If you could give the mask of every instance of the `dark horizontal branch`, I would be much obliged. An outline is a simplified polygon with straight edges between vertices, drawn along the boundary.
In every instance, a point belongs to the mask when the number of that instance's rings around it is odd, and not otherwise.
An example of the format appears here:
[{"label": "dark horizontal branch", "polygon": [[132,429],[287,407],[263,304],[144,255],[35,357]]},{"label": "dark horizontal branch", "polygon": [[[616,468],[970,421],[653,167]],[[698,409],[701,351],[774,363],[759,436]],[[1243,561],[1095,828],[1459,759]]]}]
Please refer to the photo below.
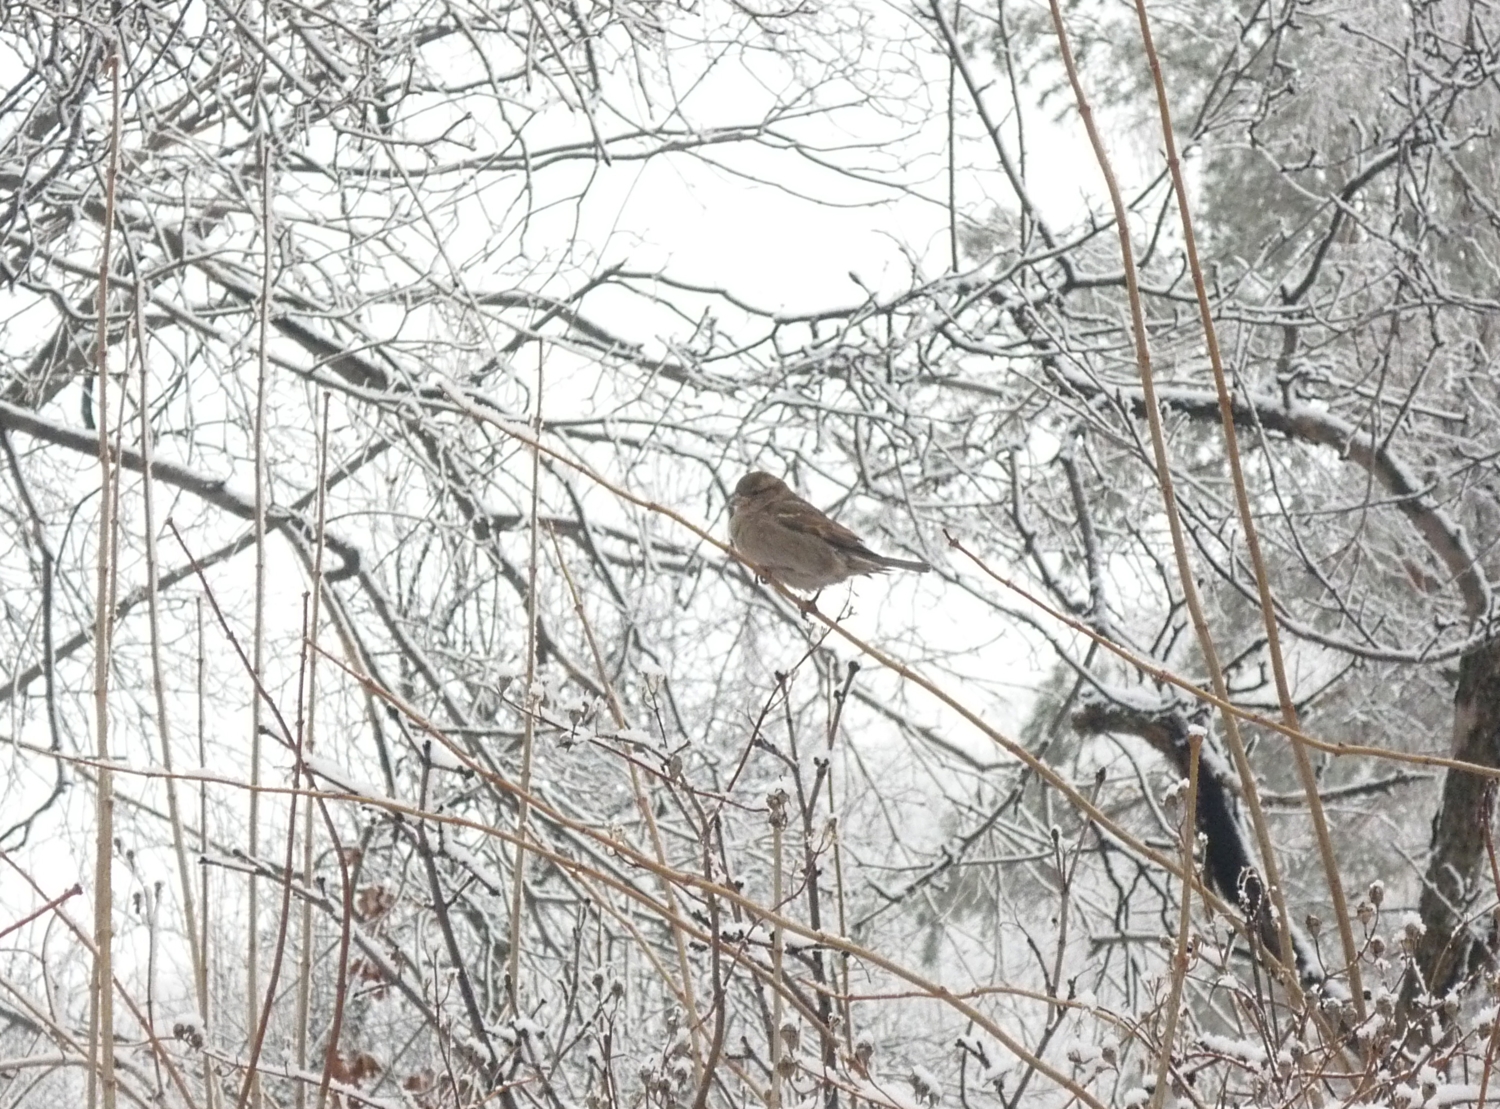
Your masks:
[{"label": "dark horizontal branch", "polygon": [[[1304,443],[1327,447],[1360,466],[1392,497],[1396,508],[1408,519],[1430,550],[1448,570],[1460,592],[1471,626],[1489,618],[1493,592],[1477,555],[1462,526],[1435,502],[1429,491],[1388,447],[1376,441],[1373,436],[1330,412],[1265,394],[1251,394],[1249,398],[1233,397],[1230,408],[1236,425],[1277,433]],[[1217,394],[1211,391],[1176,387],[1158,387],[1157,400],[1168,409],[1196,419],[1218,421],[1220,416]],[[1081,373],[1055,370],[1072,390],[1091,400],[1106,394],[1102,385]],[[1108,392],[1136,415],[1144,415],[1144,399],[1139,389],[1111,384]]]},{"label": "dark horizontal branch", "polygon": [[[1195,825],[1205,838],[1204,869],[1216,889],[1228,903],[1240,906],[1253,926],[1258,943],[1271,953],[1280,953],[1281,937],[1239,813],[1231,771],[1210,743],[1202,746]],[[1110,733],[1134,735],[1143,739],[1170,761],[1176,773],[1185,779],[1189,774],[1188,719],[1181,710],[1170,706],[1157,711],[1096,699],[1087,702],[1071,717],[1074,729],[1084,735]],[[1298,976],[1308,985],[1325,982],[1321,966],[1302,933],[1288,921]]]},{"label": "dark horizontal branch", "polygon": [[[224,480],[212,478],[173,462],[153,459],[150,468],[150,478],[189,493],[231,515],[247,520],[255,519],[254,500],[231,491]],[[94,435],[46,420],[31,411],[0,401],[0,428],[23,433],[40,440],[90,456],[97,455],[98,445]],[[266,512],[266,526],[271,530],[287,532],[314,546],[318,540],[317,528],[298,512],[272,505]],[[322,537],[323,544],[337,555],[343,564],[325,576],[330,582],[353,577],[359,573],[360,554],[355,546],[325,532]],[[144,458],[137,450],[125,448],[114,452],[114,462],[136,473],[146,473]]]}]

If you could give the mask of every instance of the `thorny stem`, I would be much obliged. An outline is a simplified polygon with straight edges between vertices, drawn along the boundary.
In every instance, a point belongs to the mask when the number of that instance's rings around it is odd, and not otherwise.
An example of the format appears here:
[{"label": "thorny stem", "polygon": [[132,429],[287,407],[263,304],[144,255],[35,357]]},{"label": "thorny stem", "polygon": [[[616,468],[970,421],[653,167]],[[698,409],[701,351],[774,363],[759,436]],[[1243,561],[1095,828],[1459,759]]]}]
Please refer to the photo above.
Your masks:
[{"label": "thorny stem", "polygon": [[[529,520],[529,559],[528,566],[526,654],[523,726],[520,778],[524,792],[530,792],[534,745],[534,710],[538,616],[537,591],[539,552],[539,493],[540,453],[534,446],[531,451],[531,490]],[[514,1016],[520,1018],[519,970],[525,873],[525,846],[529,812],[524,798],[519,805],[517,816],[517,834],[512,881],[506,987],[508,1004]],[[538,344],[535,406],[532,428],[539,441],[544,426],[542,409],[544,376],[543,348]]]},{"label": "thorny stem", "polygon": [[165,782],[172,841],[183,903],[183,913],[199,1015],[206,1020],[207,988],[204,957],[197,922],[197,910],[176,781],[172,773],[174,765],[172,734],[168,712],[161,650],[160,605],[160,581],[151,466],[154,436],[151,429],[146,349],[147,328],[142,307],[144,296],[136,297],[136,353],[140,374],[140,447],[143,463],[142,502],[147,578],[146,586],[151,679],[163,767],[168,773]]},{"label": "thorny stem", "polygon": [[[194,597],[195,633],[195,682],[197,750],[199,766],[207,766],[206,742],[207,730],[206,662],[204,644],[203,596]],[[212,1000],[208,987],[208,967],[211,950],[209,882],[209,868],[200,867],[201,932],[199,946],[203,956],[199,989],[200,1002],[199,1013],[205,1033],[211,1018]],[[199,854],[206,854],[210,847],[207,782],[200,780],[198,794]],[[212,1062],[204,1058],[204,1087],[208,1109],[214,1109],[217,1103],[216,1085],[212,1080]]]},{"label": "thorny stem", "polygon": [[1183,231],[1185,247],[1218,398],[1221,421],[1237,508],[1255,576],[1267,647],[1284,723],[1292,730],[1290,740],[1299,779],[1306,796],[1344,952],[1344,961],[1357,1020],[1362,1023],[1367,1016],[1358,954],[1341,877],[1315,775],[1305,745],[1295,734],[1300,722],[1289,684],[1279,638],[1279,625],[1268,574],[1245,483],[1233,413],[1233,403],[1227,383],[1211,307],[1196,244],[1191,213],[1175,141],[1167,95],[1144,0],[1135,0],[1141,35],[1153,79],[1166,154]]},{"label": "thorny stem", "polygon": [[[297,733],[296,756],[291,775],[294,788],[289,798],[282,876],[282,895],[277,920],[277,932],[264,1000],[260,1007],[257,1023],[252,1026],[254,1030],[243,1083],[237,1105],[242,1107],[250,1103],[253,1092],[258,1084],[258,1066],[276,999],[289,929],[295,852],[297,833],[298,795],[295,785],[303,768],[299,726]],[[304,597],[304,614],[307,610],[307,602]],[[304,651],[307,631],[304,626]]]},{"label": "thorny stem", "polygon": [[334,1067],[340,1061],[339,1050],[346,1008],[349,976],[349,952],[353,940],[354,916],[354,885],[349,854],[350,850],[343,847],[334,824],[325,804],[320,804],[319,809],[332,846],[332,855],[339,867],[340,885],[340,929],[333,1013],[324,1047],[324,1061],[319,1083],[318,1109],[322,1109],[328,1102]]},{"label": "thorny stem", "polygon": [[[258,684],[264,677],[265,650],[268,475],[265,438],[270,307],[273,288],[272,144],[264,133],[259,137],[258,150],[262,175],[260,192],[261,280],[257,308],[257,355],[253,436],[254,502],[254,614],[252,634],[252,681]],[[253,870],[248,879],[246,942],[246,978],[247,1028],[257,1028],[259,987],[259,877]],[[259,859],[260,815],[258,786],[261,777],[263,708],[261,698],[252,694],[251,734],[249,748],[251,791],[248,808],[247,851],[251,859]],[[252,1069],[246,1084],[250,1105],[261,1106],[261,1090]]]},{"label": "thorny stem", "polygon": [[[327,506],[328,470],[328,441],[330,397],[324,392],[321,398],[321,420],[318,441],[318,469],[316,543],[313,564],[310,619],[302,654],[306,681],[305,695],[299,708],[297,761],[299,768],[304,768],[303,780],[308,787],[314,784],[305,770],[307,754],[313,750],[318,699],[317,662],[323,580],[324,537]],[[311,901],[303,899],[299,926],[300,942],[295,1020],[295,1064],[300,1071],[307,1067],[314,936]],[[301,879],[306,887],[313,882],[316,831],[312,804],[303,808]],[[294,1096],[296,1109],[306,1105],[306,1083],[298,1083]]]},{"label": "thorny stem", "polygon": [[[719,901],[711,895],[705,899],[710,934],[715,938],[710,948],[713,994],[711,1003],[714,1025],[703,1073],[699,1080],[692,1109],[707,1109],[709,1093],[716,1078],[717,1067],[722,1054],[727,1026],[725,979],[722,965],[723,945],[718,941],[721,931],[721,915]],[[711,879],[713,871],[710,841],[713,833],[720,830],[716,819],[704,825],[702,842],[704,877]]]},{"label": "thorny stem", "polygon": [[[827,754],[830,764],[830,772],[826,777],[826,785],[834,868],[834,883],[839,935],[848,935],[847,914],[843,868],[842,839],[837,811],[835,807],[834,776],[831,771],[833,752],[842,722],[843,712],[860,668],[857,660],[850,660],[847,665],[845,682],[835,695],[835,704],[827,735]],[[846,1051],[853,1052],[853,1028],[848,956],[839,952],[839,1000]]]},{"label": "thorny stem", "polygon": [[[1158,484],[1170,530],[1178,577],[1216,697],[1225,702],[1229,700],[1227,684],[1201,603],[1177,505],[1156,392],[1145,319],[1129,229],[1128,214],[1073,57],[1058,0],[1049,0],[1052,22],[1076,103],[1107,187],[1113,209],[1126,282],[1137,365],[1140,374]],[[1257,782],[1245,752],[1235,715],[1223,712],[1226,739],[1237,769],[1246,808],[1254,828],[1266,879],[1265,885],[1274,906],[1279,950],[1273,954],[1272,966],[1298,1008],[1303,1006],[1302,990],[1293,961],[1292,928],[1286,905],[1278,863],[1258,795]],[[1264,906],[1248,906],[1251,917],[1264,911]]]},{"label": "thorny stem", "polygon": [[[785,941],[783,927],[779,921],[772,925],[772,974],[775,986],[772,992],[772,1018],[769,1033],[769,1052],[772,1072],[771,1076],[769,1109],[781,1109],[783,1081],[781,1027],[783,1021],[784,961]],[[768,799],[770,821],[772,832],[772,905],[779,915],[783,907],[783,836],[787,821],[785,793],[778,788]]]},{"label": "thorny stem", "polygon": [[90,1045],[91,1059],[86,1097],[90,1109],[102,1102],[104,1109],[115,1108],[117,1089],[114,1054],[115,1036],[112,981],[113,903],[113,778],[110,766],[108,690],[112,623],[109,617],[115,572],[113,557],[117,477],[113,471],[108,419],[109,277],[121,138],[121,99],[120,58],[112,37],[105,62],[111,76],[112,116],[97,302],[96,361],[99,403],[98,438],[101,496],[97,554],[94,679],[96,753],[100,761],[96,802],[94,918],[94,962],[91,995]]},{"label": "thorny stem", "polygon": [[1188,953],[1191,923],[1191,899],[1194,883],[1197,830],[1197,800],[1203,732],[1198,726],[1189,726],[1187,739],[1189,746],[1188,786],[1181,819],[1181,844],[1183,875],[1176,942],[1172,965],[1171,983],[1159,1053],[1155,1084],[1151,1102],[1152,1109],[1161,1109],[1165,1098],[1177,1026],[1180,1013],[1182,992],[1188,966]]}]

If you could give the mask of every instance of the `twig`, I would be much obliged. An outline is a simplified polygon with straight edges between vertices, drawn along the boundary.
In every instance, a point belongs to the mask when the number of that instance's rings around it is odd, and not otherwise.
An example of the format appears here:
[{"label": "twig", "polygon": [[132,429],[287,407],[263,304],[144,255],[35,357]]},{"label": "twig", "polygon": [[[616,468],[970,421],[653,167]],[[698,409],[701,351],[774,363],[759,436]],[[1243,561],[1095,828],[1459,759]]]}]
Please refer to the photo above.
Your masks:
[{"label": "twig", "polygon": [[[536,681],[538,610],[540,452],[533,447],[531,454],[531,488],[529,520],[529,550],[526,607],[527,620],[525,681],[520,783],[524,794],[530,791],[535,735],[535,713],[531,711]],[[526,864],[525,847],[529,810],[523,799],[517,811],[517,844],[514,857],[510,911],[506,991],[511,1012],[517,1017],[521,1016],[519,975],[524,885]],[[534,434],[539,440],[543,431],[543,412],[544,362],[542,345],[538,343],[535,406],[532,424]]]},{"label": "twig", "polygon": [[1165,1097],[1175,1035],[1180,1013],[1182,991],[1188,966],[1188,952],[1191,922],[1191,898],[1194,882],[1197,833],[1197,799],[1200,769],[1200,757],[1204,735],[1201,728],[1191,725],[1188,730],[1189,760],[1188,790],[1181,817],[1181,843],[1183,874],[1175,951],[1173,957],[1171,982],[1151,1104],[1152,1109],[1161,1109]]},{"label": "twig", "polygon": [[114,549],[117,478],[112,463],[108,413],[109,282],[121,136],[121,101],[120,58],[112,37],[104,60],[111,77],[112,106],[104,221],[98,284],[96,349],[99,413],[97,423],[101,492],[95,608],[94,710],[97,754],[101,762],[96,797],[94,920],[94,960],[90,1013],[90,1065],[87,1095],[89,1109],[101,1101],[104,1109],[114,1109],[117,1095],[114,1053],[115,1034],[112,981],[113,900],[112,869],[114,843],[112,777],[107,764],[110,758],[108,689],[112,624],[110,600],[115,581]]},{"label": "twig", "polygon": [[63,893],[45,904],[33,912],[0,930],[0,939],[20,929],[30,922],[42,916],[65,903],[69,899],[82,893],[82,886],[76,883]]}]

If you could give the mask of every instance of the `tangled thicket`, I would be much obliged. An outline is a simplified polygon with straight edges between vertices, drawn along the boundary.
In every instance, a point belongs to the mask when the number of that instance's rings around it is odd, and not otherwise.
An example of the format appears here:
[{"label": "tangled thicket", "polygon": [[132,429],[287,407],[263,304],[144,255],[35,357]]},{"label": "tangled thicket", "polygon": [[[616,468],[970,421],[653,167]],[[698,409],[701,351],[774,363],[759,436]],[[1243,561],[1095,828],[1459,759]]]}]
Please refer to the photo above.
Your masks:
[{"label": "tangled thicket", "polygon": [[[1148,4],[1193,206],[1218,387],[1136,10],[1118,6],[606,3],[213,4],[8,5],[0,37],[0,442],[6,779],[1,824],[0,1090],[7,1104],[350,1104],[438,1106],[1018,1105],[1449,1104],[1489,1097],[1499,869],[1489,828],[1500,761],[1500,651],[1491,578],[1500,571],[1500,394],[1497,389],[1500,22],[1481,0]],[[606,250],[599,215],[654,172],[826,206],[917,198],[944,212],[940,249],[913,247],[906,289],[846,287],[843,307],[764,308],[741,292],[733,259],[711,282]],[[747,467],[774,470],[882,549],[919,553],[940,573],[825,592],[812,610],[722,549],[727,492]],[[1038,191],[1039,135],[1078,127],[1082,94],[1120,177],[1131,264],[1103,186],[1080,216]],[[91,984],[99,847],[112,864],[114,1012]]]}]

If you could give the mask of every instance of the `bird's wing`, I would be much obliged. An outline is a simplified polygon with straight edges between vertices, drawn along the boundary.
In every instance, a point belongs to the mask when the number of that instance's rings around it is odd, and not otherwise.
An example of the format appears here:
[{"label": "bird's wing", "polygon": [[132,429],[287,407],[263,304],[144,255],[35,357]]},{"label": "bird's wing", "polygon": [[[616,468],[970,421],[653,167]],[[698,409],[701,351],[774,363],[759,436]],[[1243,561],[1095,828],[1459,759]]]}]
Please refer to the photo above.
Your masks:
[{"label": "bird's wing", "polygon": [[808,532],[809,512],[814,513],[817,521],[816,535],[834,547],[843,548],[863,554],[872,554],[857,534],[806,504],[789,503],[775,506],[775,520],[792,531]]}]

